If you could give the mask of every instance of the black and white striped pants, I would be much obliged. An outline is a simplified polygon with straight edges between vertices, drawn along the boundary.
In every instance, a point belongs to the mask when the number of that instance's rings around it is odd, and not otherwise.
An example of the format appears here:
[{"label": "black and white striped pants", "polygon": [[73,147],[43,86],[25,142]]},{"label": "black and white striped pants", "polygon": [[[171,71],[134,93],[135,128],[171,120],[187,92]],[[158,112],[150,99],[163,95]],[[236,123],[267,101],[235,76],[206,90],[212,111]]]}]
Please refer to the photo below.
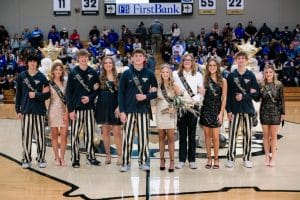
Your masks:
[{"label": "black and white striped pants", "polygon": [[252,120],[250,115],[246,113],[236,113],[238,114],[234,114],[233,120],[230,124],[229,135],[229,144],[228,148],[227,159],[231,161],[234,161],[236,155],[237,137],[239,126],[241,126],[241,130],[243,134],[243,154],[244,152],[243,159],[245,161],[249,161],[251,158],[252,135],[251,132],[252,124]]},{"label": "black and white striped pants", "polygon": [[139,164],[141,165],[145,163],[149,163],[149,139],[148,135],[149,127],[149,118],[148,113],[131,113],[127,114],[127,122],[124,124],[123,129],[123,165],[129,165],[130,163],[132,149],[133,141],[135,126],[137,127],[138,137],[138,142],[139,160]]},{"label": "black and white striped pants", "polygon": [[79,150],[79,135],[82,129],[83,129],[84,135],[84,143],[87,154],[87,159],[94,159],[95,157],[95,152],[93,144],[94,137],[95,123],[94,112],[91,108],[90,110],[79,110],[75,111],[76,115],[76,120],[72,121],[71,122],[71,158],[72,162],[77,161],[79,161],[80,157]]},{"label": "black and white striped pants", "polygon": [[37,162],[41,162],[45,161],[45,149],[46,151],[45,142],[45,116],[41,115],[33,114],[24,114],[22,120],[21,119],[22,139],[22,143],[23,151],[22,153],[24,162],[31,162],[32,137],[35,132],[36,139],[37,149],[37,159],[36,157]]}]

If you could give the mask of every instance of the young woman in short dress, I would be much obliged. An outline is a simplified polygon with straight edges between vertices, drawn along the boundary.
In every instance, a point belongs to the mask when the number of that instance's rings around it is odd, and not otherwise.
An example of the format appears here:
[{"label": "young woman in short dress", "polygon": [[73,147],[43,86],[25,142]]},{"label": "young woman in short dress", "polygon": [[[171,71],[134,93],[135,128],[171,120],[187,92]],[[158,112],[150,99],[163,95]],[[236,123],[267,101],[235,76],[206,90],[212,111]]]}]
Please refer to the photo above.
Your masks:
[{"label": "young woman in short dress", "polygon": [[[65,166],[66,162],[64,158],[67,144],[68,120],[68,115],[67,108],[65,104],[61,98],[65,98],[64,97],[66,86],[64,79],[64,68],[62,63],[56,62],[52,65],[51,72],[50,89],[51,95],[49,108],[48,121],[49,126],[51,129],[51,141],[54,155],[54,159],[55,165],[60,165]],[[60,136],[60,146],[59,144],[59,134]],[[59,146],[61,151],[59,153]],[[59,95],[60,92],[63,95]]]},{"label": "young woman in short dress", "polygon": [[121,123],[119,118],[118,97],[117,98],[118,92],[118,75],[116,69],[115,64],[112,57],[104,57],[102,61],[102,69],[101,74],[99,78],[100,80],[100,84],[97,103],[96,104],[96,112],[95,112],[97,124],[102,124],[102,133],[104,145],[106,153],[106,159],[105,164],[111,164],[110,137],[111,130],[114,136],[114,142],[116,146],[118,155],[117,165],[121,164],[122,145],[121,128]]},{"label": "young woman in short dress", "polygon": [[[227,84],[226,79],[222,78],[222,75],[220,71],[220,65],[218,61],[212,58],[208,62],[206,66],[206,70],[204,80],[205,94],[202,107],[201,106],[200,119],[200,123],[204,130],[205,141],[207,154],[207,163],[205,166],[208,170],[212,167],[215,169],[219,169],[219,161],[218,157],[219,145],[219,140],[220,128],[223,122],[223,117],[226,104],[227,94]],[[214,163],[212,166],[211,150],[211,142],[213,142],[214,154]]]},{"label": "young woman in short dress", "polygon": [[159,134],[159,138],[160,160],[160,170],[165,170],[165,163],[166,161],[164,157],[165,149],[165,141],[166,135],[168,140],[168,146],[170,162],[168,171],[173,173],[174,169],[174,140],[175,130],[177,119],[177,115],[176,111],[172,105],[172,98],[176,95],[180,95],[180,89],[174,82],[172,75],[171,67],[167,64],[163,64],[160,69],[159,86],[157,91],[156,108],[156,122]]},{"label": "young woman in short dress", "polygon": [[272,65],[267,65],[264,69],[264,78],[260,85],[260,95],[261,99],[260,114],[260,120],[262,128],[264,133],[264,137],[263,141],[265,154],[265,165],[271,167],[275,166],[275,162],[277,154],[276,150],[277,148],[277,136],[278,130],[280,123],[284,120],[285,116],[285,107],[283,91],[283,84],[277,80],[275,70]]}]

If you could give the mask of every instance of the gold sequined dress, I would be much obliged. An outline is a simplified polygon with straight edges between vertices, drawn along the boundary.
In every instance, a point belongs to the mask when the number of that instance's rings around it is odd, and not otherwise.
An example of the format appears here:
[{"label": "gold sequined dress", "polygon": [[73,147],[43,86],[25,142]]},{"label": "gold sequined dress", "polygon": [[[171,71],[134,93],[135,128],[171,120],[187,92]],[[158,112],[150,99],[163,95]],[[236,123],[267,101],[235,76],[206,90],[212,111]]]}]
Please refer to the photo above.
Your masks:
[{"label": "gold sequined dress", "polygon": [[[66,126],[63,121],[63,117],[65,116],[66,110],[66,106],[61,100],[57,93],[51,85],[50,86],[50,90],[51,94],[49,107],[48,112],[48,121],[49,127],[62,127]],[[59,87],[63,94],[65,94],[65,92],[66,86],[64,82],[63,86]]]}]

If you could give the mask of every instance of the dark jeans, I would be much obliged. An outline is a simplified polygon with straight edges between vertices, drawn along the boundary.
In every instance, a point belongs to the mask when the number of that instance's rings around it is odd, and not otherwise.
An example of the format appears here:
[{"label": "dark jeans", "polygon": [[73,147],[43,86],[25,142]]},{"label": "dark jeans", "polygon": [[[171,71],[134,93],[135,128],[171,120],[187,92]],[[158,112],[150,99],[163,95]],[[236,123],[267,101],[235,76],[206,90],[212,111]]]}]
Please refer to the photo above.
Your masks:
[{"label": "dark jeans", "polygon": [[194,115],[189,112],[187,112],[180,118],[178,118],[177,125],[179,133],[179,160],[180,162],[184,162],[186,161],[187,153],[188,155],[188,161],[191,162],[195,162],[196,144],[195,136],[196,136],[197,117],[194,116]]}]

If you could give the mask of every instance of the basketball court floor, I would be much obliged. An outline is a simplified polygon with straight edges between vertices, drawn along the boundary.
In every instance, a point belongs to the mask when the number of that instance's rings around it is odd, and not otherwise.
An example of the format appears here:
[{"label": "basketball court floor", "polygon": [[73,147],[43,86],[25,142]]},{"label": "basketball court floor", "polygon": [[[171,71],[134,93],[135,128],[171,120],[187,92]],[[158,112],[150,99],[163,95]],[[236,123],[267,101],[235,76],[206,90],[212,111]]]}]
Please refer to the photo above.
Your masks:
[{"label": "basketball court floor", "polygon": [[[278,140],[278,159],[275,167],[264,167],[264,154],[262,150],[262,138],[260,127],[257,127],[253,135],[253,154],[252,158],[254,166],[251,170],[243,166],[241,155],[242,151],[240,144],[237,150],[238,157],[234,168],[230,169],[224,166],[225,162],[226,147],[220,149],[220,169],[208,169],[204,167],[206,163],[205,152],[201,145],[201,141],[198,137],[197,160],[198,169],[194,170],[188,168],[188,164],[182,169],[177,169],[172,173],[159,170],[158,136],[152,133],[150,137],[151,169],[149,173],[139,170],[134,148],[131,171],[124,173],[119,172],[119,167],[115,164],[118,159],[113,158],[111,165],[104,165],[105,157],[101,150],[101,142],[97,156],[102,163],[100,167],[86,165],[84,152],[81,156],[81,167],[77,169],[72,168],[70,162],[64,167],[55,166],[51,147],[47,146],[46,155],[48,166],[44,169],[38,168],[34,160],[30,169],[26,170],[21,169],[20,163],[21,157],[21,143],[20,122],[15,119],[0,119],[0,189],[1,199],[129,199],[247,199],[300,199],[300,162],[298,152],[300,152],[300,102],[290,101],[286,103],[287,113],[287,119],[284,127],[280,129]],[[33,143],[32,150],[33,159],[36,154],[36,145]],[[70,150],[66,154],[66,159],[70,160]],[[166,169],[170,160],[167,159]],[[178,151],[178,140],[176,146]]]}]

